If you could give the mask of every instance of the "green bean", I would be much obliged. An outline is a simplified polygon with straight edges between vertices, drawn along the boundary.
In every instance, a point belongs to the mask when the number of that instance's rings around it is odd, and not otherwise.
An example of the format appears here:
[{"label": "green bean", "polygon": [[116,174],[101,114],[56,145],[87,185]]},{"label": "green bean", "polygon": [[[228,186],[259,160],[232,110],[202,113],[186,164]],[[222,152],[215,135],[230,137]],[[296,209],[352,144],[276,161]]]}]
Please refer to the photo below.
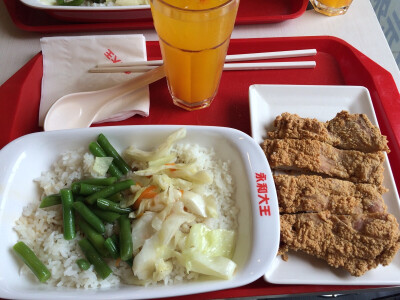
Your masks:
[{"label": "green bean", "polygon": [[108,277],[112,272],[111,268],[108,266],[106,262],[102,259],[100,255],[92,245],[87,239],[83,239],[78,242],[78,243],[83,252],[85,256],[92,265],[93,263],[96,273],[98,273],[100,277],[104,279]]},{"label": "green bean", "polygon": [[114,235],[113,233],[110,237],[113,241],[117,247],[118,249],[119,247],[119,237],[118,235],[114,233]]},{"label": "green bean", "polygon": [[92,212],[90,208],[89,208],[82,202],[74,202],[73,204],[73,208],[80,214],[85,221],[89,224],[98,232],[103,234],[105,231],[105,227],[102,221]]},{"label": "green bean", "polygon": [[109,198],[108,196],[108,199],[114,202],[121,202],[124,198],[122,194],[123,193],[117,193],[113,195],[112,194]]},{"label": "green bean", "polygon": [[85,202],[85,197],[81,195],[78,195],[74,198],[75,202]]},{"label": "green bean", "polygon": [[118,203],[113,202],[109,200],[101,198],[100,198],[98,199],[97,200],[97,206],[101,209],[105,210],[106,211],[110,211],[115,212],[121,214],[128,214],[133,211],[129,208],[121,208]]},{"label": "green bean", "polygon": [[51,206],[61,204],[61,198],[60,194],[53,194],[51,195],[45,196],[42,200],[40,206],[38,207],[43,208],[49,207]]},{"label": "green bean", "polygon": [[104,244],[105,240],[103,236],[92,228],[87,222],[80,218],[79,217],[77,221],[80,229],[84,234],[87,238],[101,255],[103,257],[107,257],[108,255],[108,251],[105,247]]},{"label": "green bean", "polygon": [[81,188],[81,184],[86,184],[96,186],[108,186],[116,182],[117,181],[117,177],[106,177],[104,178],[88,178],[77,181],[73,183],[72,182],[71,188],[74,194],[76,194],[80,193]]},{"label": "green bean", "polygon": [[108,186],[101,190],[91,195],[90,195],[86,198],[86,202],[90,204],[94,204],[98,198],[107,198],[123,190],[125,190],[129,188],[129,187],[135,183],[131,180],[129,179],[123,181],[117,182],[109,186]]},{"label": "green bean", "polygon": [[[105,157],[107,156],[103,149],[101,147],[97,142],[91,142],[89,145],[89,150],[94,156],[99,157]],[[109,173],[114,177],[120,178],[123,174],[116,166],[114,163],[115,162],[112,162],[108,170],[108,174]]]},{"label": "green bean", "polygon": [[69,240],[74,239],[76,235],[75,228],[75,219],[72,206],[74,202],[72,192],[70,189],[61,189],[60,192],[62,202],[63,218],[64,239]]},{"label": "green bean", "polygon": [[90,263],[90,262],[85,259],[81,258],[80,260],[79,258],[76,262],[78,266],[81,270],[87,270],[89,269],[91,264]]},{"label": "green bean", "polygon": [[133,246],[131,230],[131,225],[129,219],[127,215],[122,215],[119,219],[120,232],[119,234],[120,256],[122,260],[126,261],[132,258],[133,252]]},{"label": "green bean", "polygon": [[117,220],[120,216],[120,214],[111,211],[107,211],[100,209],[96,208],[92,208],[92,212],[98,217],[102,220],[108,223],[112,223]]},{"label": "green bean", "polygon": [[130,170],[131,169],[130,167],[119,154],[109,141],[105,136],[104,134],[100,134],[97,139],[98,144],[100,145],[107,155],[108,156],[113,157],[113,161],[115,164],[123,174],[127,174]]},{"label": "green bean", "polygon": [[13,249],[20,258],[32,271],[39,280],[39,281],[43,283],[45,282],[50,278],[51,274],[47,267],[40,261],[36,255],[24,242],[20,241],[13,246]]},{"label": "green bean", "polygon": [[105,186],[102,186],[85,183],[78,183],[80,184],[76,184],[77,188],[75,188],[78,194],[87,196],[99,191],[105,188]]},{"label": "green bean", "polygon": [[75,183],[85,183],[94,185],[107,186],[112,184],[116,182],[117,181],[117,177],[104,177],[100,178],[88,178],[80,180],[77,182]]},{"label": "green bean", "polygon": [[116,259],[120,256],[119,255],[118,249],[116,245],[110,237],[105,240],[105,246],[110,254],[112,258]]},{"label": "green bean", "polygon": [[79,194],[80,190],[80,183],[74,183],[76,182],[72,183],[70,188],[71,188],[72,193],[76,195],[77,194]]}]

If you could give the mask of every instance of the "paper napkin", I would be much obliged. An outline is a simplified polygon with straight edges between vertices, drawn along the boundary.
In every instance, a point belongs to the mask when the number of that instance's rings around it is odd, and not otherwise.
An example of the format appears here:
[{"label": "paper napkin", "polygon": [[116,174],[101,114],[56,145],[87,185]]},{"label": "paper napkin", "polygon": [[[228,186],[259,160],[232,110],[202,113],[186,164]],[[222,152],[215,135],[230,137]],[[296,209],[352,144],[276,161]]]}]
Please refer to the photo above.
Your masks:
[{"label": "paper napkin", "polygon": [[[43,56],[43,71],[41,99],[39,113],[39,125],[43,126],[45,116],[53,103],[63,96],[71,93],[93,91],[107,88],[121,83],[130,79],[139,74],[119,73],[89,73],[88,70],[101,63],[118,63],[139,60],[146,60],[146,50],[145,39],[143,35],[108,35],[64,37],[45,37],[40,40]],[[118,121],[126,119],[136,114],[147,116],[149,115],[149,89],[146,87],[124,97],[121,111],[114,115],[105,117],[97,123],[108,121]]]}]

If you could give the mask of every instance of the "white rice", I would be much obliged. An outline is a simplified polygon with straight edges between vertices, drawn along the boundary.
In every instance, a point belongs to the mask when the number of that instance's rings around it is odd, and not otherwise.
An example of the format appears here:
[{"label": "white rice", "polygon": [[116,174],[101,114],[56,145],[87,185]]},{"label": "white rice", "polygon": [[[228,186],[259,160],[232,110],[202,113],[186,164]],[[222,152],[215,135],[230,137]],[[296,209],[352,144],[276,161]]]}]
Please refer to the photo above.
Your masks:
[{"label": "white rice", "polygon": [[[84,288],[93,288],[114,286],[123,283],[133,283],[133,276],[131,268],[125,262],[121,262],[117,269],[114,259],[108,262],[114,272],[106,280],[99,279],[91,266],[89,270],[81,271],[76,263],[77,259],[84,257],[77,243],[81,235],[78,231],[75,240],[68,241],[64,239],[62,225],[62,213],[60,205],[43,209],[39,208],[40,202],[39,198],[27,206],[14,228],[18,235],[20,240],[25,242],[36,253],[39,258],[49,269],[52,275],[47,284],[57,286]],[[213,184],[208,187],[207,193],[215,196],[219,213],[219,219],[207,219],[204,223],[212,229],[217,228],[236,230],[238,209],[233,198],[234,190],[234,183],[230,174],[230,162],[217,159],[214,150],[196,145],[180,144],[173,149],[178,155],[179,162],[191,162],[195,160],[201,165],[203,170],[208,170],[212,172],[214,179]],[[42,196],[58,193],[60,189],[70,186],[73,181],[89,176],[94,177],[89,171],[94,159],[91,154],[85,153],[83,149],[73,151],[67,151],[61,154],[60,158],[54,163],[49,171],[43,172],[41,176],[35,180],[41,188]],[[174,284],[198,278],[196,273],[186,273],[185,269],[174,262],[174,270],[164,280],[163,284]],[[32,276],[31,272],[25,265],[21,271],[27,276]],[[107,232],[113,230],[107,227]]]}]

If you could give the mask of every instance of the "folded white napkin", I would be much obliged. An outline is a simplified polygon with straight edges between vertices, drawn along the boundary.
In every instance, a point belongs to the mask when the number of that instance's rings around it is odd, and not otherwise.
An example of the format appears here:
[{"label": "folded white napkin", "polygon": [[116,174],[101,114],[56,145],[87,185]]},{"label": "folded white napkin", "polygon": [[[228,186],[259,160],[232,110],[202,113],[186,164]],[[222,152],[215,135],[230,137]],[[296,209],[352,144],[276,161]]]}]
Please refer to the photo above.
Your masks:
[{"label": "folded white napkin", "polygon": [[[43,126],[45,116],[53,103],[63,96],[71,93],[93,91],[107,88],[128,80],[139,74],[113,73],[89,73],[88,70],[101,63],[114,63],[139,60],[146,60],[146,48],[144,35],[109,35],[87,36],[65,37],[45,37],[40,40],[43,56],[43,71],[41,99],[39,113],[39,125]],[[128,95],[119,101],[121,105],[121,111],[114,115],[110,116],[105,116],[97,123],[108,121],[118,121],[126,119],[136,114],[147,116],[149,115],[149,89],[146,87]]]}]

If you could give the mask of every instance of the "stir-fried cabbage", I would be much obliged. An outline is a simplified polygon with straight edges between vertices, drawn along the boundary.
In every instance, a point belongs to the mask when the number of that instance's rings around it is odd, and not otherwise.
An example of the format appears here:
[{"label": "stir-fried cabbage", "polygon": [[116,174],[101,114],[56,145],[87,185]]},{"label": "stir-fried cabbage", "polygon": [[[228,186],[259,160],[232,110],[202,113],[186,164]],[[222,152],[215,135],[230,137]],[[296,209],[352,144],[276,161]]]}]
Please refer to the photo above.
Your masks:
[{"label": "stir-fried cabbage", "polygon": [[203,224],[199,223],[192,226],[190,232],[186,241],[187,248],[192,248],[208,256],[222,256],[228,258],[232,258],[235,244],[235,234],[232,230],[218,229],[210,230]]},{"label": "stir-fried cabbage", "polygon": [[152,184],[154,184],[161,188],[161,190],[167,190],[169,187],[173,187],[180,190],[190,190],[194,184],[189,181],[179,178],[172,178],[170,177],[166,174],[157,174],[152,176]]},{"label": "stir-fried cabbage", "polygon": [[211,195],[205,197],[206,207],[206,211],[208,216],[212,218],[214,218],[218,217],[217,205],[216,204],[215,198]]},{"label": "stir-fried cabbage", "polygon": [[134,275],[138,277],[141,280],[145,280],[149,281],[153,278],[153,274],[155,270],[155,264],[157,260],[161,259],[165,256],[165,252],[162,245],[159,242],[158,234],[153,236],[145,241],[143,246],[140,252],[135,256],[132,267]]},{"label": "stir-fried cabbage", "polygon": [[135,251],[141,247],[142,247],[145,241],[153,235],[155,231],[153,227],[152,228],[152,223],[153,219],[156,214],[156,213],[147,211],[139,218],[135,219],[132,223],[132,235],[133,247],[133,251]]},{"label": "stir-fried cabbage", "polygon": [[175,234],[183,223],[190,223],[195,221],[195,215],[185,212],[183,206],[181,202],[174,203],[174,205],[170,215],[167,217],[163,223],[163,225],[158,233],[161,243],[165,245],[168,244],[175,235]]},{"label": "stir-fried cabbage", "polygon": [[179,256],[179,261],[186,267],[187,271],[192,271],[197,272],[201,274],[213,276],[224,279],[231,279],[233,275],[236,268],[236,263],[231,260],[227,258],[222,256],[218,256],[214,257],[208,256],[192,249],[188,249],[187,251],[183,252],[183,254]]},{"label": "stir-fried cabbage", "polygon": [[182,196],[181,200],[185,206],[188,210],[190,212],[194,214],[198,215],[202,217],[207,217],[206,209],[206,205],[205,201],[202,196],[193,192],[189,191],[185,191]]},{"label": "stir-fried cabbage", "polygon": [[100,177],[104,177],[106,174],[113,160],[113,158],[111,157],[95,157],[94,162],[92,166],[92,172],[96,175]]},{"label": "stir-fried cabbage", "polygon": [[135,171],[132,177],[138,184],[130,189],[134,195],[120,204],[124,207],[133,206],[136,210],[129,215],[136,218],[132,224],[132,230],[133,248],[137,253],[133,261],[132,270],[138,281],[143,283],[163,280],[173,271],[173,263],[178,263],[185,267],[187,272],[193,272],[225,279],[232,277],[237,266],[232,260],[235,242],[235,232],[230,230],[216,229],[210,229],[202,222],[208,219],[218,218],[218,211],[216,201],[213,195],[209,194],[207,186],[213,183],[213,176],[210,171],[201,169],[196,161],[188,163],[182,163],[172,149],[174,143],[187,135],[184,128],[173,133],[155,151],[143,151],[130,146],[125,154],[132,159],[148,165],[145,169]]},{"label": "stir-fried cabbage", "polygon": [[160,231],[164,222],[167,217],[171,212],[172,208],[172,204],[170,204],[165,207],[165,208],[155,215],[153,219],[151,224],[153,229],[157,230],[155,231]]},{"label": "stir-fried cabbage", "polygon": [[182,168],[176,170],[172,172],[169,169],[168,175],[172,177],[178,177],[197,184],[210,184],[213,182],[213,178],[212,173],[206,170],[202,170],[197,172],[192,172],[191,170]]},{"label": "stir-fried cabbage", "polygon": [[128,148],[125,152],[127,156],[133,160],[142,161],[152,161],[162,158],[160,157],[168,156],[173,145],[177,141],[184,138],[186,135],[186,129],[182,128],[169,136],[164,143],[161,144],[156,150],[152,151],[143,151],[132,146]]},{"label": "stir-fried cabbage", "polygon": [[233,275],[237,265],[230,259],[233,254],[235,239],[235,232],[228,230],[218,229],[210,230],[203,224],[196,224],[192,226],[189,234],[185,240],[185,245],[182,249],[181,253],[177,255],[178,259],[182,265],[186,267],[187,271],[194,271],[202,274],[214,276],[224,279],[230,279]]},{"label": "stir-fried cabbage", "polygon": [[171,164],[175,162],[177,158],[176,155],[172,154],[169,155],[164,157],[162,157],[158,159],[149,161],[148,163],[150,168],[154,168],[159,166],[167,164]]}]

